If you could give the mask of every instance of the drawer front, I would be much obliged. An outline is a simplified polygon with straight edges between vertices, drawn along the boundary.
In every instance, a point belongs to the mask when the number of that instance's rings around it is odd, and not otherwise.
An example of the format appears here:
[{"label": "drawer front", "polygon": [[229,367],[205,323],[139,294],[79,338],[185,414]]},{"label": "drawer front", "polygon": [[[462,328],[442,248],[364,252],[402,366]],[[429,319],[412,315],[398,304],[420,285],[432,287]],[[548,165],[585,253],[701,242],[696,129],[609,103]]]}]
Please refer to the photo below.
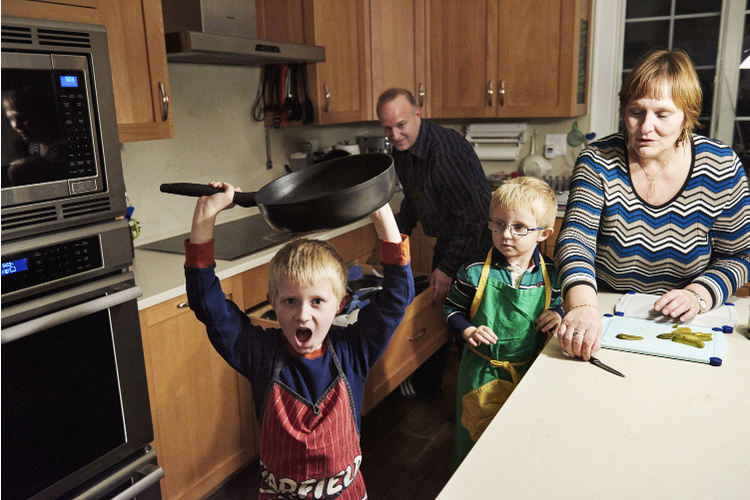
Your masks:
[{"label": "drawer front", "polygon": [[[428,305],[409,318],[404,320],[394,334],[387,350],[370,371],[365,389],[362,413],[366,413],[381,401],[445,343],[449,340],[448,330],[442,317],[442,305],[434,304],[429,299]],[[418,298],[428,294],[426,290]],[[419,304],[411,304],[410,309]]]}]

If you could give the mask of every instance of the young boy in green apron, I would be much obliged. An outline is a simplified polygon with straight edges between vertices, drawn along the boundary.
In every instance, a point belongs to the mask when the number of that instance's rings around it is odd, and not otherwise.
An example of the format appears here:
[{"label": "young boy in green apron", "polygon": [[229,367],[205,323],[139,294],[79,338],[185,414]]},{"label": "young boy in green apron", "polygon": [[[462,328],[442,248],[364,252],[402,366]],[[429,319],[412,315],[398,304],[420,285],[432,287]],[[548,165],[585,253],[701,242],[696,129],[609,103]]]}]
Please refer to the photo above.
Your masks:
[{"label": "young boy in green apron", "polygon": [[563,314],[558,277],[551,260],[539,252],[538,243],[551,236],[557,212],[556,196],[548,184],[534,177],[519,177],[505,183],[495,191],[491,201],[489,227],[492,232],[493,246],[486,255],[461,267],[445,302],[443,314],[449,327],[457,337],[460,345],[464,344],[458,378],[456,435],[453,465],[457,468],[560,324]]}]

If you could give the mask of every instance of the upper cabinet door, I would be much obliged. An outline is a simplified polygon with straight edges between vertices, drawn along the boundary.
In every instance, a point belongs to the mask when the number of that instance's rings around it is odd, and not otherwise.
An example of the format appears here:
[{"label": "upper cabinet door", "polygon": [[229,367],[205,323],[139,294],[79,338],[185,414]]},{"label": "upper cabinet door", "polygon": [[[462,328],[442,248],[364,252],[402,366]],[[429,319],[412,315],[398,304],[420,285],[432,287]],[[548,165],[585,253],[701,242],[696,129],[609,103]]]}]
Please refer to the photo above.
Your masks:
[{"label": "upper cabinet door", "polygon": [[54,3],[20,0],[3,0],[2,11],[4,15],[104,25],[107,31],[120,142],[139,141],[174,137],[172,116],[169,107],[169,85],[161,5],[160,0],[76,0]]},{"label": "upper cabinet door", "polygon": [[369,42],[367,35],[366,20],[367,13],[365,0],[311,0],[303,2],[305,43],[326,47],[326,62],[308,65],[311,97],[316,111],[315,124],[331,124],[364,121],[369,119],[369,96],[370,62],[366,48]]},{"label": "upper cabinet door", "polygon": [[429,0],[428,15],[431,85],[433,98],[431,115],[436,118],[545,117],[579,116],[586,113],[589,25],[591,0],[491,0],[467,2],[458,0]]},{"label": "upper cabinet door", "polygon": [[430,83],[427,80],[426,57],[425,0],[370,0],[370,35],[371,39],[370,50],[372,77],[371,119],[377,120],[376,106],[378,98],[383,91],[393,87],[404,88],[411,91],[422,108],[423,116],[429,116],[429,108],[432,97],[426,93]]},{"label": "upper cabinet door", "polygon": [[587,78],[590,0],[499,0],[499,34],[496,78],[504,92],[496,102],[497,117],[555,117],[578,116],[586,113],[586,86]]},{"label": "upper cabinet door", "polygon": [[108,33],[120,142],[174,138],[174,129],[169,98],[170,94],[161,0],[112,0],[100,2],[100,8]]},{"label": "upper cabinet door", "polygon": [[497,0],[429,0],[428,9],[429,58],[431,81],[431,114],[433,118],[482,118],[494,116],[493,93],[497,84],[495,70],[497,63]]}]

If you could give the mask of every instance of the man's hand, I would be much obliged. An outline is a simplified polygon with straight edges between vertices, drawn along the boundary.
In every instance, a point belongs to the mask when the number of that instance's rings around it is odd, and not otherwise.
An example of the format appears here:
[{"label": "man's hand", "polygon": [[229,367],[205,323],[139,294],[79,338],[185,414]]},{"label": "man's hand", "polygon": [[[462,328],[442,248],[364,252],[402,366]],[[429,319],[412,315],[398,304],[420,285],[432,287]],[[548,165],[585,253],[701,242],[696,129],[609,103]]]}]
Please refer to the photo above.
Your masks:
[{"label": "man's hand", "polygon": [[435,269],[431,276],[430,284],[433,288],[432,295],[432,301],[437,302],[442,301],[447,295],[454,279],[447,275],[439,269]]}]

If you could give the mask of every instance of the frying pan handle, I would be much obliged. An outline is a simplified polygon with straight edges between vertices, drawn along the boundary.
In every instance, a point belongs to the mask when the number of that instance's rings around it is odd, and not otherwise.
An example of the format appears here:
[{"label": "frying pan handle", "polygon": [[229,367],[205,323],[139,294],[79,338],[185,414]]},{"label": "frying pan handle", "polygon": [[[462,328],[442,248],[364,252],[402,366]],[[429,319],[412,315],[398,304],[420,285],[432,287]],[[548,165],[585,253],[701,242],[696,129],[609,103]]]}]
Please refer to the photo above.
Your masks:
[{"label": "frying pan handle", "polygon": [[[160,185],[160,192],[195,197],[208,196],[224,191],[221,189],[212,187],[208,185],[193,183],[166,183]],[[257,206],[255,199],[256,192],[235,192],[233,202],[241,207],[252,207]]]}]

